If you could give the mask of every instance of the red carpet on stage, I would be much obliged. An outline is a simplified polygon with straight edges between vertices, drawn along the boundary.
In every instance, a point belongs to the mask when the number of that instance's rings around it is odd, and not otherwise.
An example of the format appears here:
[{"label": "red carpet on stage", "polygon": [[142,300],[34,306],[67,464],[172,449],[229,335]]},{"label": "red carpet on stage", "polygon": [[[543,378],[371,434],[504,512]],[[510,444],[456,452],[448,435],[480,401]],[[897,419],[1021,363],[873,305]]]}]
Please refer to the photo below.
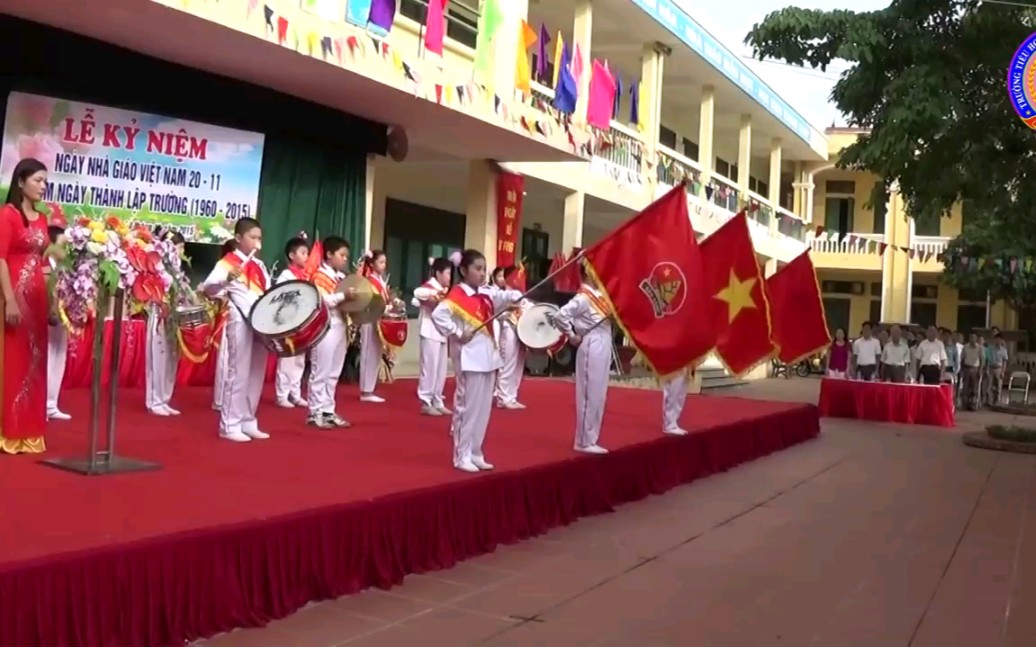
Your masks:
[{"label": "red carpet on stage", "polygon": [[[147,415],[140,390],[120,392],[118,451],[123,455],[162,463],[161,471],[103,477],[85,477],[46,467],[33,456],[0,456],[0,645],[171,645],[286,616],[311,600],[331,598],[372,586],[389,587],[410,573],[435,570],[591,514],[595,514],[815,437],[820,430],[815,406],[702,396],[690,397],[682,420],[688,437],[662,436],[660,392],[612,388],[600,442],[613,451],[604,457],[573,453],[573,384],[529,379],[521,387],[527,411],[493,410],[485,453],[498,469],[473,476],[452,469],[448,419],[419,416],[414,381],[380,387],[386,404],[360,404],[354,386],[339,389],[339,412],[355,424],[351,429],[326,431],[304,426],[304,411],[275,408],[268,396],[260,410],[260,424],[273,438],[239,445],[217,439],[217,414],[209,408],[210,388],[180,388],[173,403],[185,413],[173,419]],[[75,420],[49,425],[48,457],[81,455],[86,445],[89,390],[63,393],[62,406]]]}]

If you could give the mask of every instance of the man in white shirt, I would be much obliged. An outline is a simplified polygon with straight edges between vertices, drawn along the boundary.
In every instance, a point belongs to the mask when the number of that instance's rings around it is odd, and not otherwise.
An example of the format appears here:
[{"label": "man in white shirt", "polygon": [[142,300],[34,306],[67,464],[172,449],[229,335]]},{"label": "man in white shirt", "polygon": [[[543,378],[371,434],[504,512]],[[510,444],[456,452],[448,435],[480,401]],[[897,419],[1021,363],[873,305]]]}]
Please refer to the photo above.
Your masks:
[{"label": "man in white shirt", "polygon": [[938,329],[933,325],[929,325],[926,332],[926,339],[922,340],[916,348],[915,356],[919,365],[918,375],[921,383],[928,385],[938,385],[947,362],[947,354],[943,342],[938,339]]},{"label": "man in white shirt", "polygon": [[872,326],[870,322],[864,322],[862,326],[862,337],[853,342],[852,353],[853,364],[851,374],[864,381],[873,381],[878,361],[882,351],[880,342],[872,336]]},{"label": "man in white shirt", "polygon": [[884,347],[881,355],[882,371],[884,380],[893,383],[902,383],[906,381],[906,374],[907,366],[911,360],[911,353],[908,343],[903,339],[901,327],[893,324],[890,333],[890,340]]}]

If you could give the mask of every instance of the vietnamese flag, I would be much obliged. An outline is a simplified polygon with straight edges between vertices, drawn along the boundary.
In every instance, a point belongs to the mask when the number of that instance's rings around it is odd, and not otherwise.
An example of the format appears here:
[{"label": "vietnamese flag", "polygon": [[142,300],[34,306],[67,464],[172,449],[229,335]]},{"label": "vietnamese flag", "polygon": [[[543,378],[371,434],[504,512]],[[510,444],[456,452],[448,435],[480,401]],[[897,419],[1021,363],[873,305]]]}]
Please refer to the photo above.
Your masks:
[{"label": "vietnamese flag", "polygon": [[603,292],[618,324],[655,374],[663,378],[700,362],[715,346],[716,332],[701,316],[711,297],[705,290],[702,257],[689,216],[685,184],[682,183],[583,253],[589,272]]},{"label": "vietnamese flag", "polygon": [[766,281],[766,287],[772,310],[773,338],[780,346],[779,360],[787,364],[794,364],[827,348],[831,341],[825,315],[821,293],[814,267],[807,251],[780,269]]},{"label": "vietnamese flag", "polygon": [[509,288],[523,293],[527,292],[527,272],[523,261],[519,261],[513,272],[505,279],[505,282]]},{"label": "vietnamese flag", "polygon": [[741,211],[701,243],[701,251],[704,263],[707,290],[712,301],[710,314],[719,331],[716,348],[716,353],[732,374],[739,376],[749,372],[759,364],[772,358],[778,350],[772,338],[771,322],[764,278],[753,247],[746,211]]}]

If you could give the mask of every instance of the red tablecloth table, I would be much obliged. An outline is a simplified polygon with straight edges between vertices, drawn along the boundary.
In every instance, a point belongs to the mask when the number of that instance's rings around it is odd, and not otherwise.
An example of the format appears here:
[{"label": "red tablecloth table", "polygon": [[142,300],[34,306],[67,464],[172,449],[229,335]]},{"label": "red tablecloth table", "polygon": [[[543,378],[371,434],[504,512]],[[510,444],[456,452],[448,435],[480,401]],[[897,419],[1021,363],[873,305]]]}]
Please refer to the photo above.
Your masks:
[{"label": "red tablecloth table", "polygon": [[898,384],[829,378],[823,378],[818,405],[822,416],[948,427],[955,427],[953,388],[947,384],[936,386],[909,384]]},{"label": "red tablecloth table", "polygon": [[[146,321],[140,318],[123,321],[120,341],[119,386],[123,388],[143,388],[145,384],[146,356]],[[70,336],[65,374],[62,385],[63,389],[90,387],[93,373],[93,324],[89,323],[80,334]],[[214,382],[217,353],[212,351],[204,363],[196,364],[181,357],[177,372],[177,386],[211,386]],[[106,357],[111,353],[113,337],[113,322],[107,319],[104,323],[104,348]],[[267,368],[267,381],[272,380],[276,370],[276,357],[271,356]],[[102,383],[106,385],[111,381],[106,369],[102,376]]]}]

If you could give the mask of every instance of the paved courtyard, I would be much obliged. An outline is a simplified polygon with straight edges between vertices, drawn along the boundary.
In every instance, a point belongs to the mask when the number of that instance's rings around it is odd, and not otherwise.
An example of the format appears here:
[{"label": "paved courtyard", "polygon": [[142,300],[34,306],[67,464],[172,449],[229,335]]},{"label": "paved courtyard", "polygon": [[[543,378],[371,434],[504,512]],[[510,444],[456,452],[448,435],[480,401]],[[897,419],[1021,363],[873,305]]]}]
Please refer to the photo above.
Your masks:
[{"label": "paved courtyard", "polygon": [[[1036,646],[1036,457],[964,448],[959,435],[1004,417],[962,413],[957,431],[825,419],[821,438],[732,470],[620,508],[615,514],[589,518],[534,539],[461,564],[452,570],[408,577],[403,585],[388,591],[370,591],[311,606],[264,629],[237,631],[206,644],[289,647],[451,645],[534,646],[616,645],[700,647],[826,646],[1023,647]],[[819,381],[811,379],[767,380],[741,388],[736,394],[754,398],[815,401]]]}]

